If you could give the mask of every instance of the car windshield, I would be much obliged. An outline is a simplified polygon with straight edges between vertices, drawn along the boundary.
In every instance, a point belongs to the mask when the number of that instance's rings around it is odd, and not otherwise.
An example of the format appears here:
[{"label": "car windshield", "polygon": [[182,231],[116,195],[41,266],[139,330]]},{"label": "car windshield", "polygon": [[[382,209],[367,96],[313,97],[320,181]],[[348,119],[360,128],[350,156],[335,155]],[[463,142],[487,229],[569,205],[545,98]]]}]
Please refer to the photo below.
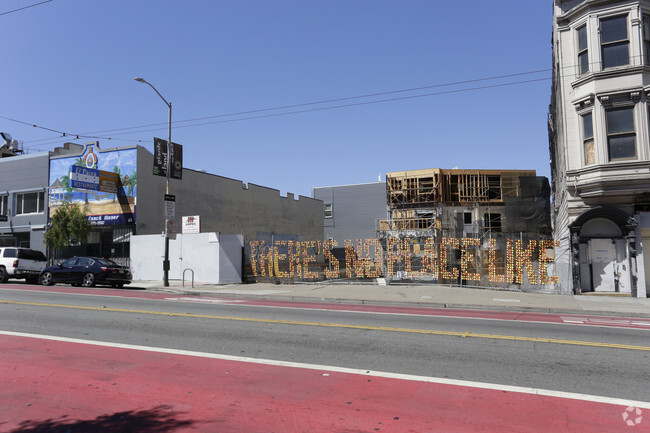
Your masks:
[{"label": "car windshield", "polygon": [[120,266],[120,265],[113,261],[108,259],[99,259],[97,260],[101,265],[110,266]]}]

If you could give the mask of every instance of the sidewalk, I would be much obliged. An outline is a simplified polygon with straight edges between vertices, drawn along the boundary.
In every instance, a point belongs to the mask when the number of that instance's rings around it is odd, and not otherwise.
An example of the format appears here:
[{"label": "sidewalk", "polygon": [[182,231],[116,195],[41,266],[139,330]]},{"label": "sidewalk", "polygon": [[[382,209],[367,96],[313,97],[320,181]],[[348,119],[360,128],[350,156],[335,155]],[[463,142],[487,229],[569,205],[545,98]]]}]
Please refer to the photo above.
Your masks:
[{"label": "sidewalk", "polygon": [[549,313],[607,315],[650,318],[650,298],[637,298],[606,295],[571,295],[541,294],[458,287],[439,285],[397,285],[304,283],[300,284],[243,284],[221,285],[198,283],[185,282],[185,288],[180,280],[169,280],[169,287],[164,287],[162,281],[134,281],[126,288],[190,295],[215,297],[345,303],[388,305],[405,305],[436,308],[475,309],[542,312]]}]

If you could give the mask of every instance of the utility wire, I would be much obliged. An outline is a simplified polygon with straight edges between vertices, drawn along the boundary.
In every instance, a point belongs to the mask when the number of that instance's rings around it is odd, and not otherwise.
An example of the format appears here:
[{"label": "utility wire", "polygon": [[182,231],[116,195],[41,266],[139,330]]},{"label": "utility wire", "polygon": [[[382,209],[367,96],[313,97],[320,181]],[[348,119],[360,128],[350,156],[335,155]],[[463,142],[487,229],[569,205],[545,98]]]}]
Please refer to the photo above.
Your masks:
[{"label": "utility wire", "polygon": [[[550,80],[550,78],[541,78],[522,81],[461,89],[400,97],[370,101],[331,106],[277,113],[240,118],[215,121],[185,125],[176,126],[176,128],[185,128],[215,124],[226,123],[256,119],[283,116],[310,112],[330,110],[344,108],[366,105],[404,100],[433,96],[466,92],[493,88],[510,86],[535,82]],[[121,135],[162,130],[163,128],[152,129],[133,132],[124,132],[112,135]]]},{"label": "utility wire", "polygon": [[[397,101],[449,94],[460,93],[529,83],[550,80],[550,77],[468,88],[414,95],[368,101],[307,109],[230,119],[176,126],[175,128],[185,128],[257,119],[320,111],[330,110]],[[299,107],[329,102],[327,101],[290,105],[281,107],[253,110],[237,113],[203,117],[179,122],[184,122],[197,121],[243,114],[249,114],[294,107]],[[62,134],[62,136],[76,136],[76,139],[83,138],[115,140],[120,140],[112,137],[104,137],[81,134],[72,134],[31,124],[2,116],[0,118]],[[169,125],[165,123],[142,126],[160,126],[160,128],[146,129],[142,130],[141,127],[135,127],[112,130],[98,131],[99,132],[122,131],[138,128],[138,131],[118,132],[112,136],[158,131]],[[372,95],[363,95],[365,96],[350,97],[334,99],[328,101],[340,101],[366,97]],[[432,88],[452,85],[457,83],[451,83],[422,87],[426,88]],[[382,92],[375,95],[398,93],[407,91],[398,91]],[[468,82],[488,81],[489,77],[484,79],[468,80]],[[53,137],[45,140],[51,140],[60,141],[60,137]],[[38,147],[51,144],[49,143],[43,143],[30,147]],[[511,75],[524,75],[525,73]],[[126,141],[137,141],[135,140],[122,140]],[[529,72],[536,73],[541,71]]]},{"label": "utility wire", "polygon": [[0,16],[5,15],[16,12],[33,7],[38,6],[52,1],[54,0],[47,0],[34,4],[30,5],[20,8],[13,10],[8,11],[0,13]]},{"label": "utility wire", "polygon": [[[389,91],[345,97],[288,105],[272,107],[232,113],[215,115],[176,121],[171,124],[178,124],[216,118],[236,116],[262,112],[301,107],[357,99],[409,92],[465,84],[498,79],[509,78],[526,75],[537,74],[543,72],[550,72],[552,69],[544,69],[540,70],[530,71],[525,72],[496,76],[432,85],[412,88]],[[137,129],[145,127],[168,125],[165,123],[156,123],[147,125],[91,132],[92,134],[127,130],[132,129]]]},{"label": "utility wire", "polygon": [[[183,123],[195,122],[203,120],[245,115],[250,114],[329,103],[401,93],[411,92],[421,90],[459,85],[540,73],[550,71],[550,69],[536,70],[460,81],[396,90],[324,100],[259,109],[189,119],[172,122],[177,125]],[[125,131],[129,132],[116,133],[111,135],[126,135],[136,133],[156,131],[160,129],[141,129],[144,128],[162,126],[168,127],[166,122],[145,125],[97,131],[80,134],[74,134],[42,127],[41,129],[59,133],[63,136],[74,136],[80,138],[105,139],[116,139],[109,137],[104,137],[88,134],[95,134]],[[259,118],[295,114],[302,112],[318,111],[384,102],[388,102],[403,99],[408,99],[436,95],[435,94],[415,95],[406,97],[372,101],[354,104],[346,104],[318,109],[294,111],[265,116],[255,116],[218,122],[206,122],[199,124],[186,125],[177,127],[189,127],[210,124],[255,119]],[[51,137],[32,141],[29,143],[46,142],[29,147],[38,147],[48,145],[52,142],[59,142],[61,137]],[[40,126],[1,116],[2,118],[38,128]],[[457,91],[467,91],[473,89],[461,89]],[[141,142],[144,140],[123,140]],[[482,88],[488,88],[493,86],[486,86]],[[440,92],[444,94],[449,92]]]}]

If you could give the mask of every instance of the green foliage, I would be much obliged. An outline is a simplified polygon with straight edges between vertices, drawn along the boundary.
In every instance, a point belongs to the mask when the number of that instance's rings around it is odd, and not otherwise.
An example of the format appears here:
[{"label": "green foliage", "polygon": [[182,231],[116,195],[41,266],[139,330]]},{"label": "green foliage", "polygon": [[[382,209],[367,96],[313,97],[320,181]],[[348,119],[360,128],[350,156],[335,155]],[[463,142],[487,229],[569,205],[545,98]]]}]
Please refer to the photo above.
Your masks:
[{"label": "green foliage", "polygon": [[137,183],[137,173],[133,170],[129,176],[128,175],[128,180],[125,181],[123,186],[125,187],[127,192],[127,196],[133,196],[133,192]]},{"label": "green foliage", "polygon": [[51,225],[44,235],[47,247],[63,248],[69,246],[72,238],[81,242],[85,242],[88,233],[91,227],[86,218],[86,210],[76,204],[68,202],[64,202],[55,212],[52,218]]},{"label": "green foliage", "polygon": [[70,186],[71,180],[70,182],[70,177],[67,175],[63,175],[60,180],[63,186],[65,192],[69,195],[73,192],[73,188]]}]

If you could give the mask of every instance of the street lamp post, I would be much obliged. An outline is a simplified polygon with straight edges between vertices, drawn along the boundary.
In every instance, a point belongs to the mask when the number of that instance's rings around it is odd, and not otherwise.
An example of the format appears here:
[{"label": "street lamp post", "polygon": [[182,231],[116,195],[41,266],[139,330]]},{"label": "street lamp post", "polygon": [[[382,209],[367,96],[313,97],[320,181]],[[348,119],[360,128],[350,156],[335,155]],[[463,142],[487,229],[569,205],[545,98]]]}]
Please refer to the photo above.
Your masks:
[{"label": "street lamp post", "polygon": [[[168,132],[166,166],[166,194],[169,194],[170,166],[171,162],[170,159],[170,150],[172,145],[171,138],[172,112],[172,104],[165,99],[161,94],[153,85],[142,78],[136,76],[135,80],[148,85],[155,91],[168,107],[169,111],[168,120]],[[169,242],[168,221],[165,217],[165,227],[164,231],[165,241],[165,248],[163,266],[163,283],[165,287],[169,286],[169,278],[168,280],[170,266],[169,257]]]}]

